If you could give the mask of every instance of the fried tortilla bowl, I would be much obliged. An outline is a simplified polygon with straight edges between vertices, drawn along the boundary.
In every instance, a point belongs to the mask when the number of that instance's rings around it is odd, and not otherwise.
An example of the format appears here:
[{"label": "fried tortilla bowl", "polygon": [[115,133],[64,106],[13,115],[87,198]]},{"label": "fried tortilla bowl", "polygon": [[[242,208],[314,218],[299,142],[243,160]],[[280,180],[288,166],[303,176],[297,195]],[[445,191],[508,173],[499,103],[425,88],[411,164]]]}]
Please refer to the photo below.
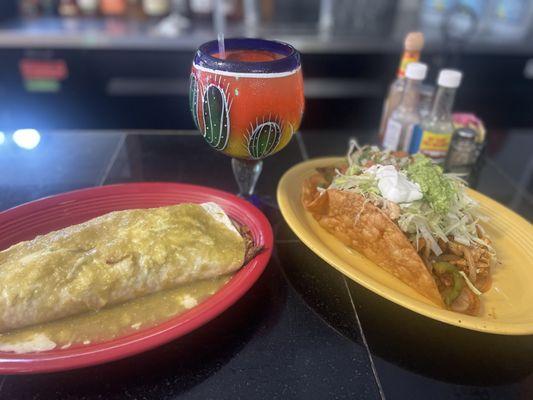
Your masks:
[{"label": "fried tortilla bowl", "polygon": [[403,233],[380,209],[369,203],[365,203],[363,196],[338,190],[329,190],[321,194],[317,193],[315,180],[321,177],[316,173],[303,183],[302,192],[302,201],[307,210],[311,213],[321,226],[340,240],[346,245],[358,250],[368,258],[433,302],[439,306],[443,305],[442,300],[435,283],[416,251]]},{"label": "fried tortilla bowl", "polygon": [[[323,228],[325,223],[333,227],[340,226],[344,214],[339,213],[336,221],[326,219],[321,225],[301,203],[302,189],[304,182],[315,174],[317,168],[343,165],[343,158],[323,158],[304,162],[295,166],[282,177],[278,187],[278,200],[283,216],[296,235],[315,253],[348,277],[379,295],[420,314],[453,325],[483,332],[514,335],[529,334],[533,333],[533,293],[528,289],[533,282],[533,271],[530,267],[533,262],[533,229],[527,221],[498,203],[479,193],[469,189],[467,194],[480,203],[481,211],[491,218],[485,225],[488,234],[491,238],[501,264],[492,270],[492,289],[483,294],[478,316],[463,315],[443,308],[429,284],[424,293],[420,284],[418,291],[402,281],[402,277],[408,277],[416,271],[416,262],[404,270],[397,269],[396,276],[379,267],[362,254],[364,250],[378,255],[381,249],[379,244],[366,244],[367,248],[358,252],[345,245],[348,239],[333,235]],[[376,235],[387,234],[396,251],[410,252],[393,230],[379,229],[380,214],[370,213],[366,218],[374,219],[373,223],[378,223],[365,234]],[[334,195],[329,201],[346,201],[338,195]],[[310,207],[320,210],[320,201]],[[362,237],[365,233],[360,232],[353,235]],[[353,198],[349,201],[358,201]]]}]

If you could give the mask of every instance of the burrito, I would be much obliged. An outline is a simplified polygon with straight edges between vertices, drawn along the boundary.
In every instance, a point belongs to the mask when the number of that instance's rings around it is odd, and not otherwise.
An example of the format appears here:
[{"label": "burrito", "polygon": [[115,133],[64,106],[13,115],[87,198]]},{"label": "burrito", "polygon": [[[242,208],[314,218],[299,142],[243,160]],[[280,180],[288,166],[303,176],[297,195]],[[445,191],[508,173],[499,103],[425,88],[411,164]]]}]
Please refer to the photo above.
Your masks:
[{"label": "burrito", "polygon": [[424,156],[419,154],[411,156],[403,152],[380,151],[376,146],[359,147],[352,141],[345,166],[322,168],[304,182],[302,190],[302,203],[324,229],[439,306],[470,315],[477,315],[480,311],[480,296],[491,287],[491,267],[497,261],[494,249],[480,222],[486,219],[478,210],[478,204],[465,192],[465,182],[455,175],[443,173],[442,169]]},{"label": "burrito", "polygon": [[246,228],[233,223],[220,207],[214,203],[199,204],[185,204],[149,209],[138,209],[112,212],[80,224],[39,236],[32,240],[19,243],[0,252],[0,332],[51,321],[77,314],[96,310],[155,292],[198,280],[212,278],[237,271],[257,251]]}]

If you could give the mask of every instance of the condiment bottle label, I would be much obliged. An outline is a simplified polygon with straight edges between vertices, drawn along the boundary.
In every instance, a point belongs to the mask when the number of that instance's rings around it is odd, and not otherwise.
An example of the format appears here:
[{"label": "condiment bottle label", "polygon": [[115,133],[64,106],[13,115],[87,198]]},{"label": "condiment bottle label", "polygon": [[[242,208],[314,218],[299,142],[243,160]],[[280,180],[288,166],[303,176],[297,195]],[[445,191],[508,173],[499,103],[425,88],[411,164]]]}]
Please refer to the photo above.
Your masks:
[{"label": "condiment bottle label", "polygon": [[392,119],[389,119],[384,135],[383,146],[385,149],[394,151],[398,149],[398,146],[401,134],[402,126],[400,123]]},{"label": "condiment bottle label", "polygon": [[437,133],[429,131],[423,131],[420,142],[418,151],[433,158],[444,158],[446,155],[451,142],[452,134],[451,132],[447,133]]},{"label": "condiment bottle label", "polygon": [[405,77],[406,68],[408,64],[419,61],[420,57],[420,52],[415,52],[405,51],[402,57],[399,68],[397,72],[397,76],[401,77]]},{"label": "condiment bottle label", "polygon": [[409,152],[410,147],[411,143],[414,133],[419,126],[418,124],[410,124],[405,131],[405,136],[403,139],[401,146],[401,150],[408,152]]}]

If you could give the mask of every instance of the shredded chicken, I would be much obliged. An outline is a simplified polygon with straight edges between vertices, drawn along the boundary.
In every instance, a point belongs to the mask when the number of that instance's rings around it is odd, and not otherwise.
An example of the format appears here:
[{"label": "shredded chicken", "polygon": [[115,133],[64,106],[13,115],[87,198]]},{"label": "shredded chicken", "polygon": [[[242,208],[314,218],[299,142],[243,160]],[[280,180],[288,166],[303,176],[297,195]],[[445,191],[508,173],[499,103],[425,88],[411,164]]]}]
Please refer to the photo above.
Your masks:
[{"label": "shredded chicken", "polygon": [[[416,245],[418,253],[430,271],[434,262],[447,262],[458,268],[458,270],[464,272],[476,289],[483,293],[490,289],[492,282],[490,271],[490,265],[492,264],[493,256],[487,247],[477,244],[468,246],[455,242],[452,237],[448,237],[448,243],[441,239],[438,240],[438,244],[443,253],[437,257],[431,250],[424,239],[418,238]],[[480,303],[478,296],[465,286],[460,295],[450,307],[452,310],[472,315],[474,315],[479,311]],[[436,280],[437,285],[441,293],[454,284],[450,274],[433,274]],[[481,238],[484,242],[487,238]]]},{"label": "shredded chicken", "polygon": [[395,203],[391,201],[385,201],[382,209],[387,215],[390,219],[394,221],[398,219],[399,218],[401,214],[401,210],[399,206]]},{"label": "shredded chicken", "polygon": [[469,271],[469,279],[474,282],[477,280],[477,275],[473,257],[471,252],[469,248],[467,247],[463,247],[463,253],[468,265]]}]

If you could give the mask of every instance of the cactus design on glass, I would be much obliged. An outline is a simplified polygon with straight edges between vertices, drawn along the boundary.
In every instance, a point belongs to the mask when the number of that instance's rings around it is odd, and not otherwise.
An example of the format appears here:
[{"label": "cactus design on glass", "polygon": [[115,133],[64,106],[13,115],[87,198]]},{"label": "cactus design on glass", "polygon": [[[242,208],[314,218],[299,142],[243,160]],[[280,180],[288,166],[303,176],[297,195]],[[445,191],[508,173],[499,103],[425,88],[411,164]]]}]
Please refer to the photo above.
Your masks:
[{"label": "cactus design on glass", "polygon": [[255,127],[251,127],[251,131],[248,132],[247,145],[248,152],[253,159],[261,159],[271,154],[276,148],[280,141],[282,130],[280,122],[267,120],[260,123],[256,123]]},{"label": "cactus design on glass", "polygon": [[199,129],[198,116],[198,82],[195,75],[191,73],[190,77],[189,98],[189,102],[190,108],[194,123],[197,129]]},{"label": "cactus design on glass", "polygon": [[213,84],[209,84],[204,92],[202,105],[203,109],[203,120],[204,128],[203,132],[205,140],[213,147],[218,150],[222,150],[226,148],[229,139],[230,129],[229,107],[226,94],[221,88]]}]

